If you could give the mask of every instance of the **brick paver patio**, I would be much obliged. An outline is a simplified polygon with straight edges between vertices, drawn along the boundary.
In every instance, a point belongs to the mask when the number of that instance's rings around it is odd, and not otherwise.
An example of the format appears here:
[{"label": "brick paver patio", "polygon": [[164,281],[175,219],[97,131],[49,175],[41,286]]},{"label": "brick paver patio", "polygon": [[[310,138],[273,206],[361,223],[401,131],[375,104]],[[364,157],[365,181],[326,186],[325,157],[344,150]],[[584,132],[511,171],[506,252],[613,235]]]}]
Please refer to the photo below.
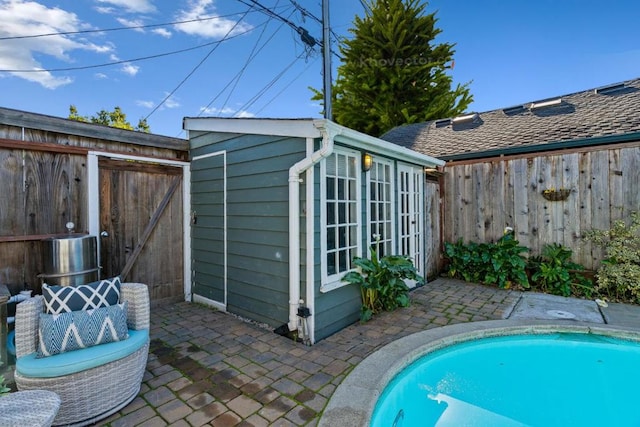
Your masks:
[{"label": "brick paver patio", "polygon": [[99,424],[115,427],[148,426],[289,426],[316,425],[325,405],[340,382],[363,358],[397,338],[423,330],[455,323],[499,319],[509,315],[521,293],[440,278],[411,293],[412,303],[410,307],[378,315],[365,324],[356,323],[334,335],[311,346],[296,343],[271,331],[202,305],[183,302],[175,304],[158,306],[152,309],[152,340],[147,370],[139,396],[124,409]]}]

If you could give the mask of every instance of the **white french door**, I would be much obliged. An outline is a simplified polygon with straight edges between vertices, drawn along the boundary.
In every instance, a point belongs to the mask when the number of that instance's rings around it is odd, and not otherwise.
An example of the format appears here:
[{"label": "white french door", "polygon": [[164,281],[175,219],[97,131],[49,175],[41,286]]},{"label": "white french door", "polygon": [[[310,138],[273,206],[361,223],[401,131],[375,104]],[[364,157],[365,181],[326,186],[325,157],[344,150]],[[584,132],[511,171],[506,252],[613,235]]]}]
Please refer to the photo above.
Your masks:
[{"label": "white french door", "polygon": [[422,168],[405,165],[398,165],[398,192],[399,214],[399,254],[411,257],[420,275],[424,276],[425,262],[424,255],[425,251],[424,246],[424,172]]}]

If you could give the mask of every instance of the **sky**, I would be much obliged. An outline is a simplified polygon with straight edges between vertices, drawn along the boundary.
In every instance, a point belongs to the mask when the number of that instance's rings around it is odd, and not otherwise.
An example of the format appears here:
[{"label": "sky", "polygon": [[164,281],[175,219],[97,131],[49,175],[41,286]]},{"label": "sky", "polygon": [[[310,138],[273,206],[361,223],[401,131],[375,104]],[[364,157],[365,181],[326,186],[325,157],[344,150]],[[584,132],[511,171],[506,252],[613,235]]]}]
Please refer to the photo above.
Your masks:
[{"label": "sky", "polygon": [[[306,32],[316,40],[322,40],[321,0],[29,0],[0,0],[0,107],[67,118],[71,104],[85,117],[119,106],[133,125],[146,117],[152,133],[183,138],[182,117],[224,117],[321,118],[322,104],[312,100],[311,87],[321,90],[323,82],[321,48],[303,43],[300,33]],[[474,99],[467,112],[483,112],[577,92],[640,77],[640,3],[635,0],[431,0],[427,6],[427,13],[435,12],[440,33],[434,42],[455,43],[454,68],[449,72],[455,84],[467,84]],[[329,2],[333,49],[337,52],[337,37],[349,37],[355,16],[364,16],[363,0],[334,0]],[[332,75],[335,80],[339,58],[332,54]]]}]

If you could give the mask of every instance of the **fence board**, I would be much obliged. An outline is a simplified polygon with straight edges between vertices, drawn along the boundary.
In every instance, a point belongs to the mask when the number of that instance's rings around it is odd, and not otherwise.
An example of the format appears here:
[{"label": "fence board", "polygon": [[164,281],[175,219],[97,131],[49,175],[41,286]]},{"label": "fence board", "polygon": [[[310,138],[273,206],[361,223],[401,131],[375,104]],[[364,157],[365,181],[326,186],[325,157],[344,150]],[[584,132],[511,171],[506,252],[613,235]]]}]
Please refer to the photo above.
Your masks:
[{"label": "fence board", "polygon": [[520,242],[527,246],[531,236],[529,220],[528,179],[528,159],[516,159],[512,162],[509,171],[510,178],[513,183],[513,196],[512,201],[513,205],[513,221],[510,225],[514,230],[515,235]]},{"label": "fence board", "polygon": [[624,199],[623,176],[621,152],[620,150],[609,150],[609,188],[608,190],[610,198],[610,215],[611,221],[622,219],[624,210]]},{"label": "fence board", "polygon": [[0,150],[0,182],[2,186],[0,193],[0,236],[12,236],[25,234],[25,225],[23,215],[16,214],[23,211],[23,179],[22,152],[19,150]]},{"label": "fence board", "polygon": [[[610,208],[609,185],[610,176],[609,163],[609,155],[607,151],[591,152],[591,199],[592,209],[591,228],[606,230],[610,228],[611,222]],[[592,247],[592,259],[595,264],[603,255],[602,248]]]},{"label": "fence board", "polygon": [[[550,203],[551,229],[552,243],[564,244],[564,217],[563,213],[566,200],[563,200]],[[555,189],[566,189],[563,185],[563,177],[564,157],[558,156],[552,156],[552,166],[551,173]]]},{"label": "fence board", "polygon": [[504,210],[505,214],[504,219],[504,226],[513,228],[516,214],[516,208],[514,200],[515,196],[515,186],[513,170],[514,164],[506,162],[505,161],[503,174],[506,181],[504,200]]},{"label": "fence board", "polygon": [[543,198],[540,192],[546,189],[557,188],[555,180],[554,171],[555,166],[554,161],[554,156],[550,156],[545,162],[540,158],[536,159],[540,167],[538,178],[539,184],[537,194],[533,195],[540,200],[541,209],[538,210],[539,222],[540,227],[538,233],[539,239],[536,241],[535,252],[540,252],[542,247],[541,242],[553,242],[555,239],[553,231],[553,211],[555,204]]},{"label": "fence board", "polygon": [[[591,166],[591,153],[579,153],[579,160],[580,178],[578,184],[578,193],[576,199],[578,199],[580,209],[575,213],[578,215],[580,231],[581,236],[592,227],[592,217],[593,213],[592,209],[591,196],[592,189],[591,184],[592,179]],[[593,247],[592,243],[586,240],[582,240],[578,246],[573,248],[574,254],[574,259],[576,262],[586,266],[590,266],[594,263],[592,255]]]},{"label": "fence board", "polygon": [[468,202],[468,206],[472,207],[473,216],[471,221],[465,220],[465,224],[473,227],[472,241],[482,242],[486,240],[485,231],[487,227],[487,218],[485,210],[485,204],[487,188],[486,187],[487,182],[486,180],[487,174],[485,170],[486,164],[483,163],[479,164],[471,165],[472,169],[472,174],[473,192],[465,197]]},{"label": "fence board", "polygon": [[621,149],[622,186],[623,200],[623,217],[627,219],[632,212],[640,211],[640,147],[634,147]]},{"label": "fence board", "polygon": [[488,191],[485,196],[485,215],[486,217],[485,224],[489,224],[485,228],[489,235],[491,240],[496,241],[502,236],[507,222],[506,205],[507,201],[506,196],[507,187],[505,183],[505,162],[492,162],[487,165],[486,172],[489,176],[488,185]]},{"label": "fence board", "polygon": [[562,241],[557,242],[569,247],[573,248],[580,244],[580,228],[579,217],[576,213],[580,211],[578,188],[579,174],[579,153],[574,153],[562,156],[563,166],[562,187],[572,190],[567,200],[563,202],[562,213],[563,228],[564,230]]},{"label": "fence board", "polygon": [[530,158],[528,164],[528,171],[529,191],[526,193],[529,201],[529,217],[530,237],[526,245],[536,251],[537,247],[537,243],[540,239],[540,229],[542,228],[541,217],[539,214],[539,210],[543,210],[542,200],[539,196],[540,186],[538,175],[539,175],[539,167],[540,161],[536,158]]},{"label": "fence board", "polygon": [[463,235],[464,231],[459,229],[459,221],[457,220],[464,211],[463,207],[461,206],[461,198],[464,191],[464,167],[456,168],[455,172],[456,174],[446,187],[447,193],[445,199],[449,201],[452,208],[446,211],[446,217],[445,222],[449,225],[443,229],[447,240],[453,240],[455,236]]}]

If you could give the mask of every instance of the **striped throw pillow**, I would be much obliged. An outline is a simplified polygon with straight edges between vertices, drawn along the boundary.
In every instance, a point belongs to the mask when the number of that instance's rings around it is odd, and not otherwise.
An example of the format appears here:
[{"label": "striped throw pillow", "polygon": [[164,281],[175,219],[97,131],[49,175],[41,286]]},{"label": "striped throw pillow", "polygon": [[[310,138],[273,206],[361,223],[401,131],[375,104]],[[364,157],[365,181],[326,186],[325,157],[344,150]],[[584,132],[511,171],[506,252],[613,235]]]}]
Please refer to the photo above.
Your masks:
[{"label": "striped throw pillow", "polygon": [[95,309],[57,314],[51,314],[41,313],[39,324],[39,344],[36,357],[40,358],[106,343],[124,340],[128,338],[128,331],[126,319],[127,301],[123,303]]},{"label": "striped throw pillow", "polygon": [[93,309],[113,305],[119,303],[121,281],[119,276],[95,282],[84,285],[70,286],[64,286],[43,284],[42,288],[42,292],[44,299],[46,313],[51,314],[57,314],[75,311]]}]

